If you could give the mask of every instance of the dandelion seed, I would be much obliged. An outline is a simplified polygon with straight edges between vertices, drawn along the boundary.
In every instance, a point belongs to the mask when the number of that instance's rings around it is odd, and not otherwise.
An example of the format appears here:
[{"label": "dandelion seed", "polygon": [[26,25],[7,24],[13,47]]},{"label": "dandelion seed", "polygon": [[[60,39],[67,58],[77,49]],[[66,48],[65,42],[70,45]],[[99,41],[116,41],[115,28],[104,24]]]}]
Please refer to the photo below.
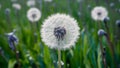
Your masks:
[{"label": "dandelion seed", "polygon": [[53,15],[48,17],[48,19],[46,19],[43,23],[41,30],[41,34],[42,40],[47,46],[51,48],[56,49],[64,50],[69,48],[75,45],[75,43],[79,37],[79,33],[80,35],[79,31],[80,29],[78,25],[76,20],[68,15],[64,14],[61,14],[57,13],[59,14],[55,14]]},{"label": "dandelion seed", "polygon": [[91,15],[94,20],[99,21],[97,20],[103,21],[105,17],[109,16],[108,15],[108,13],[106,9],[106,8],[99,6],[97,7],[96,7],[91,11]]},{"label": "dandelion seed", "polygon": [[34,22],[40,21],[39,20],[41,17],[41,13],[39,9],[35,8],[30,8],[27,13],[27,17],[29,21]]},{"label": "dandelion seed", "polygon": [[36,4],[35,0],[28,0],[27,2],[27,6],[30,7],[36,6],[34,5]]},{"label": "dandelion seed", "polygon": [[15,3],[11,6],[17,10],[20,10],[21,9],[21,5],[17,3]]}]

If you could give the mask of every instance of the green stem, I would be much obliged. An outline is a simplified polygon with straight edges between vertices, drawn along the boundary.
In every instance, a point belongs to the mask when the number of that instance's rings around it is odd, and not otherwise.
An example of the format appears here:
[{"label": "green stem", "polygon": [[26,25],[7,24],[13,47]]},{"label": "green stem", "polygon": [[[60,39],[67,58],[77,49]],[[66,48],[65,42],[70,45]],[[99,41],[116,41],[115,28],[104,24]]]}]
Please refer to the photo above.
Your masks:
[{"label": "green stem", "polygon": [[17,64],[18,62],[18,67],[16,68],[20,68],[20,64],[19,57],[19,53],[16,48],[14,42],[13,43],[15,48],[14,51],[16,56]]},{"label": "green stem", "polygon": [[104,65],[104,68],[107,68],[106,58],[104,52],[105,54],[104,48],[103,50],[102,39],[100,36],[99,40],[100,42],[100,46],[102,57],[102,61]]},{"label": "green stem", "polygon": [[58,51],[58,68],[61,68],[61,52],[59,48]]}]

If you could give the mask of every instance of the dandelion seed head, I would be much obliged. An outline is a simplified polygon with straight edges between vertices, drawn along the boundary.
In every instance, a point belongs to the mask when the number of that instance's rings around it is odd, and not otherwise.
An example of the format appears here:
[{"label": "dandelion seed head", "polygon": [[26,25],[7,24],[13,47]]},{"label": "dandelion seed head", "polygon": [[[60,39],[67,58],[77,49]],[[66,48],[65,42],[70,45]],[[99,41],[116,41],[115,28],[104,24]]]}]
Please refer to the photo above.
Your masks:
[{"label": "dandelion seed head", "polygon": [[36,6],[34,5],[36,4],[35,0],[28,0],[27,2],[27,6],[30,7]]},{"label": "dandelion seed head", "polygon": [[111,4],[110,2],[110,7],[114,7],[115,4],[112,2]]},{"label": "dandelion seed head", "polygon": [[17,0],[11,0],[11,2],[17,2]]},{"label": "dandelion seed head", "polygon": [[109,16],[108,15],[108,13],[106,9],[106,8],[99,6],[97,7],[96,7],[91,11],[91,15],[94,20],[99,21],[97,20],[103,21],[105,17]]},{"label": "dandelion seed head", "polygon": [[8,15],[9,15],[11,10],[8,8],[5,9],[5,14]]},{"label": "dandelion seed head", "polygon": [[17,10],[20,10],[21,9],[21,5],[17,3],[15,3],[11,6]]},{"label": "dandelion seed head", "polygon": [[41,13],[39,9],[35,8],[30,8],[27,13],[27,17],[29,21],[34,22],[40,21],[39,20],[41,17]]},{"label": "dandelion seed head", "polygon": [[79,32],[80,28],[79,28],[76,20],[68,15],[64,14],[58,14],[60,13],[56,14],[50,16],[44,21],[41,29],[41,33],[42,41],[49,47],[53,49],[59,49],[63,50],[68,49],[73,46],[75,45],[75,43],[79,37],[80,33]]},{"label": "dandelion seed head", "polygon": [[43,0],[46,2],[52,2],[54,0]]}]

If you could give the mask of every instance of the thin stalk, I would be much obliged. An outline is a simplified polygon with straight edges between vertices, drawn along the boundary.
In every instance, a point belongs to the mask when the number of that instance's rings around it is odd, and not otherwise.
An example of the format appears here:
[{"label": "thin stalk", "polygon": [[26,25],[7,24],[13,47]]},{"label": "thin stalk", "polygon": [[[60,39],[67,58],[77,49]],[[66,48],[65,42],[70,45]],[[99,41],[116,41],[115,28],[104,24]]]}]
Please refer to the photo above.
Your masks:
[{"label": "thin stalk", "polygon": [[12,27],[10,26],[12,26],[10,18],[10,15],[6,14],[6,20],[8,28],[8,30],[12,30]]},{"label": "thin stalk", "polygon": [[40,23],[36,22],[36,29],[38,33],[39,31],[39,24]]},{"label": "thin stalk", "polygon": [[61,51],[62,50],[58,49],[58,68],[61,68]]},{"label": "thin stalk", "polygon": [[107,31],[108,35],[110,34],[108,25],[106,24],[108,23],[105,23],[105,27]]},{"label": "thin stalk", "polygon": [[102,55],[102,61],[104,65],[104,68],[107,68],[106,58],[105,57],[105,53],[102,43],[102,38],[100,37],[99,39],[100,43],[100,47]]},{"label": "thin stalk", "polygon": [[116,67],[117,62],[116,62],[115,58],[116,60],[115,56],[115,52],[114,47],[110,39],[109,35],[105,35],[106,38],[109,45],[110,49],[112,53],[112,55],[115,66]]},{"label": "thin stalk", "polygon": [[15,9],[16,19],[17,17],[17,23],[18,27],[21,27],[21,24],[19,18],[20,20],[19,14],[19,10]]},{"label": "thin stalk", "polygon": [[106,22],[105,25],[105,26],[107,33],[105,36],[109,45],[109,47],[112,53],[113,60],[115,64],[115,67],[117,63],[115,59],[116,59],[115,56],[115,51],[114,46],[110,38],[110,33],[109,28]]},{"label": "thin stalk", "polygon": [[18,62],[18,67],[16,68],[20,68],[20,64],[19,57],[19,53],[16,48],[14,42],[13,43],[14,47],[15,47],[14,51],[16,56],[17,64]]},{"label": "thin stalk", "polygon": [[[102,43],[102,39],[103,38],[99,37],[100,47],[102,55],[102,61],[104,65],[104,68],[107,68],[107,65],[105,55],[104,49]],[[102,22],[98,21],[98,29],[101,29],[101,24],[100,23]]]},{"label": "thin stalk", "polygon": [[34,27],[34,23],[32,22],[30,22],[31,30],[32,38],[34,42],[33,44],[36,42],[34,34],[36,32]]},{"label": "thin stalk", "polygon": [[69,14],[73,14],[72,13],[70,6],[70,0],[67,0],[68,6],[68,7]]}]

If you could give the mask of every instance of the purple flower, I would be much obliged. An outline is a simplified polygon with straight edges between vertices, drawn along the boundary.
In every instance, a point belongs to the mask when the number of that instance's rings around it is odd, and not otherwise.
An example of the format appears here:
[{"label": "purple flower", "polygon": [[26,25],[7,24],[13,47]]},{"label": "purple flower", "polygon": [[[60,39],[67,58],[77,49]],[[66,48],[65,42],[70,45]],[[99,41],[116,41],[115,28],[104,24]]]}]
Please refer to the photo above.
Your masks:
[{"label": "purple flower", "polygon": [[15,44],[19,43],[18,42],[18,38],[14,35],[15,31],[12,32],[7,34],[6,34],[8,38],[9,47],[13,50],[15,50]]},{"label": "purple flower", "polygon": [[100,36],[106,35],[106,33],[103,29],[99,29],[98,34]]}]

